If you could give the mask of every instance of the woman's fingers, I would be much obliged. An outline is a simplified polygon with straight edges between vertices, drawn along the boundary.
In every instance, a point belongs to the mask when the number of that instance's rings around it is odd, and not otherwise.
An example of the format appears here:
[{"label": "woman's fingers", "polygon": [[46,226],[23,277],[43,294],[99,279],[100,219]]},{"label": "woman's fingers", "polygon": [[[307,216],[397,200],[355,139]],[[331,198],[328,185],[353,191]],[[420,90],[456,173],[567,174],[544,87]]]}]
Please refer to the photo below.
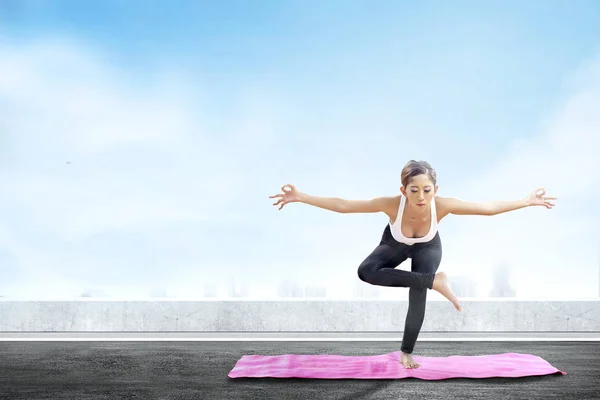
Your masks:
[{"label": "woman's fingers", "polygon": [[286,184],[281,187],[282,193],[270,196],[268,197],[274,199],[276,198],[279,199],[277,202],[273,203],[273,207],[274,206],[280,205],[279,210],[281,210],[282,209],[284,205],[288,203],[290,199],[289,195],[293,195],[293,194],[296,190],[296,188],[291,184]]},{"label": "woman's fingers", "polygon": [[[283,186],[282,185],[282,189],[284,192],[295,191],[296,189],[294,185],[288,183]],[[287,191],[284,189],[288,188],[289,190]]]}]

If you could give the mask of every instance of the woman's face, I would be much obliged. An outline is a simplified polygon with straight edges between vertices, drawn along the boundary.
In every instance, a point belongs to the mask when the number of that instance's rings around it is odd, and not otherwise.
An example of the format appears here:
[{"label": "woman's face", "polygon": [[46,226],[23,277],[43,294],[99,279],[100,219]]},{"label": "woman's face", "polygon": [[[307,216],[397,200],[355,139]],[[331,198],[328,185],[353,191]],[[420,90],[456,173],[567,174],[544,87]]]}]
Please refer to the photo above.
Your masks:
[{"label": "woman's face", "polygon": [[426,173],[411,178],[406,188],[402,187],[401,190],[407,199],[409,203],[415,206],[424,207],[430,204],[434,197],[437,191],[437,185],[436,187]]}]

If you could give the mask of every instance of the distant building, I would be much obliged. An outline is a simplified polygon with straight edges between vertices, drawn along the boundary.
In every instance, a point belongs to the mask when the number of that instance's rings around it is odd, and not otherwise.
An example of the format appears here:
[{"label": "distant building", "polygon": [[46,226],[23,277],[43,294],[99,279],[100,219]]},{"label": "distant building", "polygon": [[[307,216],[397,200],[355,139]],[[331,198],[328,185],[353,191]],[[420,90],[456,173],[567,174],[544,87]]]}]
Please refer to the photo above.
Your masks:
[{"label": "distant building", "polygon": [[495,267],[493,271],[493,286],[490,292],[490,297],[516,297],[516,291],[511,287],[510,282],[510,271],[508,265],[502,264]]},{"label": "distant building", "polygon": [[285,298],[297,298],[304,297],[304,291],[302,287],[296,283],[288,280],[284,280],[278,285],[277,292],[278,297]]},{"label": "distant building", "polygon": [[475,281],[466,274],[464,274],[448,278],[449,279],[452,290],[457,297],[477,297],[477,289]]},{"label": "distant building", "polygon": [[94,298],[109,297],[103,290],[90,288],[91,289],[85,289],[80,295],[80,297],[90,298]]},{"label": "distant building", "polygon": [[381,296],[381,292],[380,287],[373,285],[367,283],[362,281],[358,281],[354,283],[353,290],[353,298],[378,298]]},{"label": "distant building", "polygon": [[325,298],[327,295],[327,291],[325,287],[318,287],[308,286],[306,287],[305,288],[304,297],[309,298]]},{"label": "distant building", "polygon": [[242,297],[248,297],[249,292],[246,284],[242,282],[243,283],[238,283],[233,280],[230,282],[229,293],[229,297],[239,298]]}]

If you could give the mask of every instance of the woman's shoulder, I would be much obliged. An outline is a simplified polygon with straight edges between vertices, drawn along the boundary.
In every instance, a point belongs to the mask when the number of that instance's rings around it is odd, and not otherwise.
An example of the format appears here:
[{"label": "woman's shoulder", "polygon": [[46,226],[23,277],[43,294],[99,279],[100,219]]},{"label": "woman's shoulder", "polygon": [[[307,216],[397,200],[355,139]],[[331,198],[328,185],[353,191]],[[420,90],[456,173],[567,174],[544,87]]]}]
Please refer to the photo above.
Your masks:
[{"label": "woman's shoulder", "polygon": [[397,195],[392,195],[384,197],[386,205],[385,210],[385,214],[389,217],[391,222],[395,220],[397,216],[401,201],[402,193]]},{"label": "woman's shoulder", "polygon": [[434,198],[436,207],[438,206],[442,206],[446,205],[449,199],[450,198],[444,197],[440,197],[442,196],[435,195]]},{"label": "woman's shoulder", "polygon": [[449,214],[448,204],[451,199],[447,197],[443,197],[439,196],[436,195],[435,197],[434,195],[436,212],[438,216],[439,221],[440,220]]}]

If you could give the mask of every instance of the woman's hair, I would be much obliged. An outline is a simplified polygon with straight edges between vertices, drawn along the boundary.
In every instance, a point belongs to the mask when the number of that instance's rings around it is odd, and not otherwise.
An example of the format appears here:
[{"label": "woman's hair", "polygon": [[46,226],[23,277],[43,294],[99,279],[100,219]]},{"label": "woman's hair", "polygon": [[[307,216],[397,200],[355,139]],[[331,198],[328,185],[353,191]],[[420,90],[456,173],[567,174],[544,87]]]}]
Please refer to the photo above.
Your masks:
[{"label": "woman's hair", "polygon": [[404,187],[407,187],[410,182],[412,178],[418,175],[425,174],[426,173],[435,186],[437,182],[437,177],[435,171],[429,163],[425,161],[421,161],[409,160],[402,170],[401,175],[401,182]]}]

